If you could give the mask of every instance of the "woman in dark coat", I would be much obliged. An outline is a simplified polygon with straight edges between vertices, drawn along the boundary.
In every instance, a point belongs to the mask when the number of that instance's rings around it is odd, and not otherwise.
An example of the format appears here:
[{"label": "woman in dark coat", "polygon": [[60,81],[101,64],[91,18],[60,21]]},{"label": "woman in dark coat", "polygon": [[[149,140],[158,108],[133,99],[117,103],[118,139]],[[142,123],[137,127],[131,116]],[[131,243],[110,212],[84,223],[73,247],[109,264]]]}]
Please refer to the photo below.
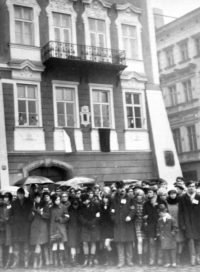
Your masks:
[{"label": "woman in dark coat", "polygon": [[64,266],[63,260],[65,247],[64,248],[64,243],[68,241],[67,236],[66,223],[68,222],[69,218],[67,207],[65,205],[61,204],[61,200],[59,196],[55,194],[55,195],[52,196],[53,205],[51,210],[50,231],[50,237],[52,241],[53,245],[52,247],[54,262],[54,266],[57,267],[58,265],[57,254],[58,246],[59,244],[59,252],[60,266]]},{"label": "woman in dark coat", "polygon": [[12,252],[13,250],[11,238],[11,232],[10,217],[10,213],[12,205],[12,200],[13,198],[11,193],[9,192],[8,192],[4,194],[4,209],[5,223],[6,233],[5,240],[6,238],[5,244],[8,248],[8,256],[5,267],[3,268],[7,269],[9,268],[11,264]]},{"label": "woman in dark coat", "polygon": [[78,198],[76,197],[72,197],[71,200],[71,204],[68,209],[69,216],[70,218],[67,225],[68,237],[68,246],[70,247],[71,253],[71,262],[72,266],[75,266],[76,262],[76,257],[78,252],[79,254],[80,250],[81,238],[81,233],[80,214],[80,203]]},{"label": "woman in dark coat", "polygon": [[39,193],[35,193],[34,200],[34,202],[32,212],[32,220],[30,232],[30,245],[34,245],[35,247],[34,262],[34,266],[33,264],[34,269],[41,268],[42,266],[42,256],[41,245],[43,245],[47,244],[49,240],[48,225],[48,220],[50,217],[50,211],[47,205],[44,205],[44,202],[41,202],[41,197]]},{"label": "woman in dark coat", "polygon": [[4,211],[5,207],[3,199],[3,195],[0,195],[0,268],[3,268],[3,248],[5,244],[6,229],[5,224],[5,216]]},{"label": "woman in dark coat", "polygon": [[101,239],[104,243],[105,251],[104,250],[106,262],[105,261],[104,265],[108,265],[111,264],[111,250],[112,252],[111,241],[115,240],[114,239],[114,225],[110,215],[111,209],[111,199],[109,195],[105,194],[104,196],[103,194],[101,205],[101,214],[100,225],[101,235]]},{"label": "woman in dark coat", "polygon": [[[100,228],[99,224],[100,216],[100,206],[95,203],[90,199],[88,194],[84,194],[83,196],[82,194],[82,201],[83,205],[81,207],[81,214],[80,218],[82,226],[81,237],[81,239],[83,243],[83,248],[85,259],[83,266],[84,267],[88,265],[93,267],[94,254],[95,256],[96,250],[96,242],[100,240]],[[89,253],[89,241],[90,243],[90,261],[88,257]]]}]

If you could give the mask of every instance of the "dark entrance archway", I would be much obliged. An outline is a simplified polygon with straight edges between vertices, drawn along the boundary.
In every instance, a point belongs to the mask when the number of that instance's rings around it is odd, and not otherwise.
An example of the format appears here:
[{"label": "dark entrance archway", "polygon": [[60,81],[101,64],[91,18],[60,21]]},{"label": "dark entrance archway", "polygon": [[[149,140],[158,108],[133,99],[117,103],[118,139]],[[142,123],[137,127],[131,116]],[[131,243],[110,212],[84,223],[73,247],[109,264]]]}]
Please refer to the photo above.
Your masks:
[{"label": "dark entrance archway", "polygon": [[55,182],[64,180],[68,180],[68,172],[61,168],[56,166],[51,166],[53,167],[39,167],[30,171],[29,174],[29,176],[42,176],[48,178],[53,181]]}]

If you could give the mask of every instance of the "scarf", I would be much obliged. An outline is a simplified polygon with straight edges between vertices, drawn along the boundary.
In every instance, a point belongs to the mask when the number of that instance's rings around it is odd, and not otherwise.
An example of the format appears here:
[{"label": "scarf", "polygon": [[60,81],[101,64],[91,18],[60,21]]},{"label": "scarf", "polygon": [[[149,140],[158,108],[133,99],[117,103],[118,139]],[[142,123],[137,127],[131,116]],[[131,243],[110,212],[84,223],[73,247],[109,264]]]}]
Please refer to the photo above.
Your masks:
[{"label": "scarf", "polygon": [[167,203],[171,205],[176,205],[179,201],[177,197],[174,199],[173,199],[169,197],[167,199]]}]

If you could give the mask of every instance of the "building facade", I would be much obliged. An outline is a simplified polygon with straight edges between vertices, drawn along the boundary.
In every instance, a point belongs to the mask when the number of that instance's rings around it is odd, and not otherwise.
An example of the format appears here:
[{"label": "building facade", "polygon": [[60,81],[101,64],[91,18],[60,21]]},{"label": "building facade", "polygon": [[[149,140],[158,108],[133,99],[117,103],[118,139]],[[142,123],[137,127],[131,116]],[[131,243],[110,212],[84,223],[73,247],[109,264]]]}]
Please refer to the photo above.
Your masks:
[{"label": "building facade", "polygon": [[0,18],[3,26],[1,30],[0,44],[1,62],[0,66],[1,78],[0,97],[4,110],[1,116],[1,133],[5,132],[2,136],[2,147],[1,176],[1,185],[12,184],[19,179],[31,175],[40,175],[48,177],[55,181],[68,179],[74,176],[85,176],[94,178],[98,183],[114,182],[118,180],[131,178],[138,179],[161,177],[173,182],[176,176],[181,175],[180,167],[169,125],[159,84],[153,15],[149,0],[134,0],[128,2],[123,0],[112,1],[98,0],[25,0],[7,0],[0,3]]},{"label": "building facade", "polygon": [[200,180],[200,138],[199,134],[200,128],[200,79],[199,75],[200,65],[200,22],[199,18],[200,14],[200,8],[197,9],[162,27],[156,30],[157,49],[159,65],[160,77],[162,91],[169,120],[184,177],[188,180]]}]

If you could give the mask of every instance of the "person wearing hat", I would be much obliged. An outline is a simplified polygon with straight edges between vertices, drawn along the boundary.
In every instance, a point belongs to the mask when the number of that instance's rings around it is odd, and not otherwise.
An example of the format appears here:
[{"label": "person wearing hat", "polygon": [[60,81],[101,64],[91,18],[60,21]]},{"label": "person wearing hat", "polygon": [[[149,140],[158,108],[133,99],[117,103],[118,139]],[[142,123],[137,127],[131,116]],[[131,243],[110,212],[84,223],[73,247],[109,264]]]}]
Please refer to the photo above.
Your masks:
[{"label": "person wearing hat", "polygon": [[19,264],[20,256],[19,257],[20,251],[20,245],[24,246],[23,247],[24,254],[20,254],[23,259],[25,268],[28,268],[29,262],[29,246],[30,222],[30,218],[32,211],[33,204],[30,198],[26,198],[25,196],[25,192],[23,188],[19,188],[17,191],[17,198],[12,204],[10,215],[10,219],[12,231],[12,236],[13,252],[14,258],[12,266],[10,268],[14,269],[18,268]]},{"label": "person wearing hat", "polygon": [[[83,242],[84,262],[83,267],[90,266],[91,268],[94,264],[94,259],[96,252],[96,242],[100,241],[100,215],[101,217],[100,210],[100,206],[95,203],[92,199],[88,193],[81,195],[82,202],[80,215],[81,225],[82,223],[81,236],[81,241]],[[89,256],[89,252],[90,254],[90,259]],[[90,243],[90,248],[89,246]]]},{"label": "person wearing hat", "polygon": [[182,230],[185,231],[185,234],[188,241],[191,261],[191,265],[195,267],[196,261],[198,265],[199,263],[200,265],[200,196],[196,194],[196,186],[195,181],[191,181],[187,183],[187,193],[184,194],[179,200],[179,224]]},{"label": "person wearing hat", "polygon": [[[158,204],[163,204],[167,205],[165,201],[157,197],[157,192],[156,188],[152,186],[152,187],[147,188],[147,201],[144,203],[143,212],[144,225],[146,225],[145,230],[146,228],[146,235],[149,242],[149,257],[150,257],[149,261],[149,265],[151,266],[155,265],[156,260],[157,242],[156,240],[157,236],[157,232],[158,212]],[[159,255],[158,264],[162,263],[161,255],[162,251],[158,251],[158,257]]]},{"label": "person wearing hat", "polygon": [[[164,267],[166,267],[166,268],[170,267],[172,261],[172,267],[175,268],[176,266],[176,234],[178,230],[177,224],[175,219],[171,216],[168,215],[167,209],[165,204],[160,204],[158,205],[158,209],[159,217],[157,227],[157,235],[159,238],[161,244],[161,248],[163,252],[165,263]],[[170,261],[170,256],[171,258],[171,262]]]},{"label": "person wearing hat", "polygon": [[178,231],[176,236],[177,246],[177,264],[179,265],[181,264],[180,259],[183,249],[184,243],[185,245],[185,240],[186,240],[184,232],[181,228],[179,224],[178,213],[179,209],[178,202],[179,204],[179,199],[177,193],[177,188],[175,187],[170,189],[169,189],[168,193],[167,202],[168,210],[171,216],[176,220],[178,227]]},{"label": "person wearing hat", "polygon": [[68,209],[68,212],[70,217],[69,221],[67,225],[68,241],[68,246],[70,249],[71,260],[71,264],[73,267],[76,266],[78,260],[77,256],[80,252],[81,240],[81,233],[80,214],[80,201],[78,197],[76,196],[75,196],[71,198],[71,204]]},{"label": "person wearing hat", "polygon": [[135,240],[134,226],[133,219],[135,215],[135,209],[133,206],[133,199],[129,198],[126,192],[125,185],[123,181],[119,181],[121,182],[116,182],[117,194],[112,198],[111,205],[111,217],[114,223],[114,240],[117,244],[118,258],[118,268],[122,268],[125,264],[125,259],[128,266],[132,267],[133,265],[132,259],[133,255],[132,245]]},{"label": "person wearing hat", "polygon": [[174,186],[177,190],[177,197],[179,198],[183,195],[184,195],[186,190],[185,186],[184,186],[181,184],[176,183]]}]

